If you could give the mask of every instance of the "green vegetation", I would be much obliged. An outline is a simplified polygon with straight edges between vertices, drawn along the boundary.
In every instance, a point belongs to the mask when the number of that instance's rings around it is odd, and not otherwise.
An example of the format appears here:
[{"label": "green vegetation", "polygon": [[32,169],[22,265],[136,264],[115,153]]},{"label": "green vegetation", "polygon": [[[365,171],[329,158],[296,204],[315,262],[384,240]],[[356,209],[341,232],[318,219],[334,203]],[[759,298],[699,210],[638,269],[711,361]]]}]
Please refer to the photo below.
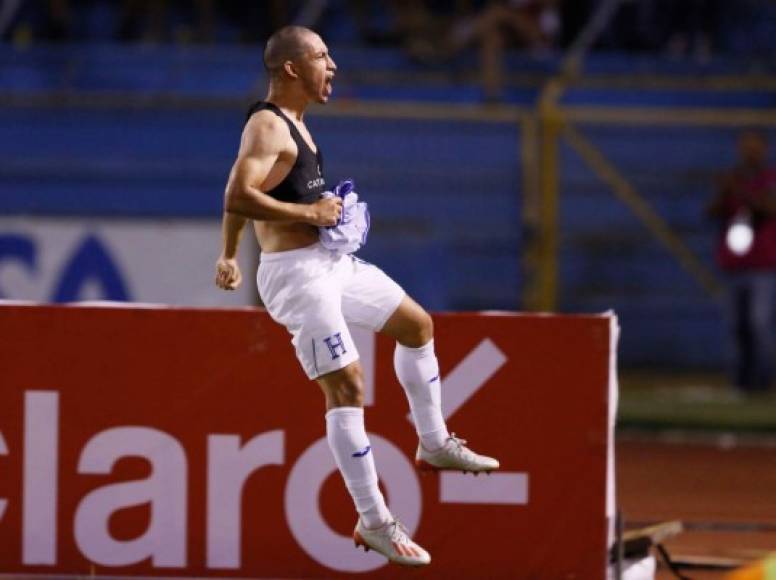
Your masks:
[{"label": "green vegetation", "polygon": [[618,424],[619,428],[700,430],[709,431],[768,432],[776,433],[776,391],[761,395],[744,397],[725,385],[724,378],[716,376],[655,375],[622,372]]}]

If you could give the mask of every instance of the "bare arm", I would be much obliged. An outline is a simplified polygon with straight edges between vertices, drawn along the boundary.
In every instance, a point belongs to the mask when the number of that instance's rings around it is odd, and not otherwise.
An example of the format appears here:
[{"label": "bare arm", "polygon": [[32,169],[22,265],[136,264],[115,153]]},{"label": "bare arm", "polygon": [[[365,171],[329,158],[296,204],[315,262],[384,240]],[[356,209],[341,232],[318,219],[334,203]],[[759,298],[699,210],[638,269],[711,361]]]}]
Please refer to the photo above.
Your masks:
[{"label": "bare arm", "polygon": [[225,193],[225,212],[256,220],[269,221],[306,223],[318,226],[335,225],[341,210],[341,200],[334,198],[321,200],[312,204],[298,204],[279,201],[261,191],[260,186],[267,178],[289,138],[288,127],[277,116],[269,112],[263,114],[259,112],[246,125],[237,159],[232,169]]},{"label": "bare arm", "polygon": [[228,258],[232,258],[236,257],[237,251],[244,227],[248,220],[240,215],[224,212],[222,223],[223,247],[222,255]]},{"label": "bare arm", "polygon": [[217,262],[216,275],[216,285],[225,290],[233,290],[240,286],[242,279],[241,271],[238,264],[236,258],[237,251],[244,227],[247,219],[238,215],[224,212],[222,224],[223,246],[222,252]]}]

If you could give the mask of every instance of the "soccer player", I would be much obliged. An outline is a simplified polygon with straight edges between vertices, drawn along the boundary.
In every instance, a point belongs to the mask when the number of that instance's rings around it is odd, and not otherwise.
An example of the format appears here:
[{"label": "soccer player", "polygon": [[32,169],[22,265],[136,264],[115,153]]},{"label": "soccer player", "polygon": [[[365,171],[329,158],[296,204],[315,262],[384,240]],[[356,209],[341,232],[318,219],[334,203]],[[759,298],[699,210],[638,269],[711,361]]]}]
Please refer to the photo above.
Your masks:
[{"label": "soccer player", "polygon": [[304,123],[303,116],[308,104],[328,102],[337,68],[322,39],[310,29],[291,26],[280,29],[268,39],[263,58],[270,80],[267,98],[251,106],[239,149],[226,186],[223,220],[223,251],[217,262],[216,284],[229,291],[241,284],[241,273],[235,258],[241,232],[247,220],[252,220],[262,254],[257,277],[258,291],[270,316],[289,330],[297,357],[308,377],[317,381],[325,395],[327,440],[359,516],[354,532],[355,544],[376,550],[393,562],[413,566],[429,564],[431,556],[410,538],[405,528],[390,514],[379,488],[374,460],[364,426],[362,369],[347,324],[362,325],[397,340],[394,359],[396,375],[405,390],[419,439],[416,462],[420,469],[486,472],[499,468],[498,460],[473,453],[462,440],[449,434],[441,410],[441,387],[431,317],[379,268],[346,254],[329,251],[319,243],[319,226],[335,226],[342,211],[342,199],[321,197],[325,189],[322,157]]}]

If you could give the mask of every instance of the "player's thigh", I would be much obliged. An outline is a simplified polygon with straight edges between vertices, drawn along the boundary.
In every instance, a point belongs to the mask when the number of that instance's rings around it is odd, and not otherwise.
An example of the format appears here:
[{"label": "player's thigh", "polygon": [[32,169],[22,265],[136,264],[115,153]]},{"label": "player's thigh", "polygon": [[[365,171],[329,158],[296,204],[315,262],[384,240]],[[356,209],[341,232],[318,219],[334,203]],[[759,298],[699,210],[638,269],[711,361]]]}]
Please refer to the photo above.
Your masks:
[{"label": "player's thigh", "polygon": [[378,267],[352,256],[352,274],[343,293],[343,311],[347,321],[382,333],[393,338],[403,345],[410,347],[421,347],[433,337],[433,326],[431,318],[421,306],[406,294],[402,288]]},{"label": "player's thigh", "polygon": [[345,367],[358,359],[358,354],[342,311],[341,287],[336,279],[322,272],[318,279],[309,279],[315,272],[304,271],[300,274],[289,276],[285,273],[274,281],[269,272],[259,278],[261,296],[271,317],[286,328],[291,335],[297,357],[307,376],[312,379]]},{"label": "player's thigh", "polygon": [[406,294],[403,300],[395,311],[389,318],[381,330],[382,334],[389,336],[401,344],[411,348],[418,348],[428,343],[433,337],[433,322],[430,315],[416,302]]},{"label": "player's thigh", "polygon": [[348,256],[347,275],[343,284],[342,303],[342,310],[347,322],[376,331],[381,331],[389,319],[398,309],[406,295],[403,289],[377,266],[363,261],[353,256]]},{"label": "player's thigh", "polygon": [[291,334],[297,356],[310,380],[341,369],[358,360],[359,356],[341,309],[340,301],[315,296],[299,309],[292,323],[286,326]]}]

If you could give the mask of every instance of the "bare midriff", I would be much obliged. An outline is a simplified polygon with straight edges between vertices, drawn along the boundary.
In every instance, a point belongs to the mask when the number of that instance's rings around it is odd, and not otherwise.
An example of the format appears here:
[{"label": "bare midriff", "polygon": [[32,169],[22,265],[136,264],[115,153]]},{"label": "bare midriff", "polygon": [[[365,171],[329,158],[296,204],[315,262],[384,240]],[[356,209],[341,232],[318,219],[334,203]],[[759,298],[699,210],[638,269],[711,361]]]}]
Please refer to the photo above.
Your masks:
[{"label": "bare midriff", "polygon": [[260,221],[254,221],[254,228],[258,242],[262,252],[269,253],[287,251],[308,246],[318,241],[318,228],[312,225],[301,223],[283,223]]}]

